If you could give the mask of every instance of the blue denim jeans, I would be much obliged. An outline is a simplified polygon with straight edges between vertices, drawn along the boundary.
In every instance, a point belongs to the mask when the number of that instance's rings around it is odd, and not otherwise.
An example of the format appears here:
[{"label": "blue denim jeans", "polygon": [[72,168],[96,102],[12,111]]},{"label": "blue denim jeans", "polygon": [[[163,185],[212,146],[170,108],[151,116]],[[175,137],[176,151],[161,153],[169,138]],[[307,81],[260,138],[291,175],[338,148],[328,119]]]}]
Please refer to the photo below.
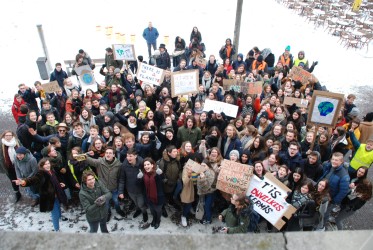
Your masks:
[{"label": "blue denim jeans", "polygon": [[[112,192],[111,190],[112,196],[112,201],[113,199],[115,209],[120,209],[119,201],[118,198],[119,194],[118,190],[113,190]],[[108,208],[110,213],[110,200],[107,200],[106,205]]]},{"label": "blue denim jeans", "polygon": [[204,213],[204,219],[207,221],[211,222],[212,220],[212,206],[214,201],[215,195],[214,191],[213,193],[207,194],[205,196]]},{"label": "blue denim jeans", "polygon": [[34,200],[39,199],[40,195],[36,192],[35,192],[34,188],[30,186],[31,187],[25,187],[25,191],[28,196]]},{"label": "blue denim jeans", "polygon": [[53,226],[55,231],[59,231],[59,220],[61,216],[60,202],[59,201],[56,196],[53,208],[51,212]]},{"label": "blue denim jeans", "polygon": [[188,217],[188,216],[190,212],[191,207],[192,209],[192,204],[194,203],[183,203],[183,215],[184,217]]}]

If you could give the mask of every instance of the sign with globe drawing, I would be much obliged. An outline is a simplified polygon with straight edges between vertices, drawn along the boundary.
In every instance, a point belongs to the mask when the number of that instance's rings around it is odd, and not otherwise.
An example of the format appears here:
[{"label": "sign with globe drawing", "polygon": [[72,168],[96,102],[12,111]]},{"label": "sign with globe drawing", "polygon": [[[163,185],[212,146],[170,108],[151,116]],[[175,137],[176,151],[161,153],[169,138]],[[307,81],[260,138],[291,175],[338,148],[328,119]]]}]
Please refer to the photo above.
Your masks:
[{"label": "sign with globe drawing", "polygon": [[343,103],[344,95],[342,94],[334,93],[323,91],[314,91],[313,94],[310,106],[308,124],[313,125],[329,127],[335,127],[338,117],[340,111]]}]

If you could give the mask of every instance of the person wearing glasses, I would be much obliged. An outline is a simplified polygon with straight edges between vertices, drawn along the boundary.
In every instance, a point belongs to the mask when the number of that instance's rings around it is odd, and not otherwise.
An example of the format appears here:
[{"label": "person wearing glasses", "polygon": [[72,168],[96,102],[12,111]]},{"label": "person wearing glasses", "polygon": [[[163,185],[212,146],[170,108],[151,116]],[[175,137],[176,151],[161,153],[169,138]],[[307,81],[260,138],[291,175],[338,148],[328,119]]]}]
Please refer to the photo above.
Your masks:
[{"label": "person wearing glasses", "polygon": [[280,159],[281,163],[282,164],[286,165],[289,168],[290,172],[294,172],[294,170],[298,167],[304,167],[300,164],[302,164],[302,158],[300,152],[299,153],[300,145],[295,141],[291,141],[289,144],[289,146],[287,152],[283,152],[279,154]]}]

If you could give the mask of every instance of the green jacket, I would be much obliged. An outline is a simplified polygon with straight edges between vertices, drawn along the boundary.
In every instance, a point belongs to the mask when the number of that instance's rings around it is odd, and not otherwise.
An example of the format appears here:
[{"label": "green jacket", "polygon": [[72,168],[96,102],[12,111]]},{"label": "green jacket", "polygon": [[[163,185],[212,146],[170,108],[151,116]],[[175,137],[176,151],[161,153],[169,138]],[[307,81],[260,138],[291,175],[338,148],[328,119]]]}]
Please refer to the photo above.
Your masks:
[{"label": "green jacket", "polygon": [[88,165],[92,167],[97,169],[98,178],[102,183],[105,187],[111,191],[117,190],[118,188],[118,183],[120,174],[120,170],[121,164],[120,162],[116,157],[112,163],[108,163],[105,159],[105,157],[102,157],[98,159],[94,159],[89,157],[88,156],[86,161]]},{"label": "green jacket", "polygon": [[190,141],[192,145],[193,148],[196,147],[197,143],[202,139],[202,133],[200,129],[200,128],[197,127],[190,130],[184,126],[183,126],[179,128],[177,134],[177,139],[180,144],[181,144],[186,141]]},{"label": "green jacket", "polygon": [[238,216],[236,215],[235,208],[233,205],[230,205],[227,209],[223,210],[221,214],[223,217],[227,227],[231,228],[232,227],[236,227],[238,224]]},{"label": "green jacket", "polygon": [[[226,215],[226,219],[230,220],[230,223],[234,223],[233,219],[236,217],[236,226],[228,226],[228,222],[227,224],[228,228],[228,234],[247,233],[248,231],[248,227],[250,223],[250,215],[252,211],[252,207],[247,207],[241,210],[240,214],[236,216],[236,211],[234,207],[227,211],[228,212]],[[230,213],[232,214],[227,214]]]},{"label": "green jacket", "polygon": [[105,188],[103,184],[98,181],[96,181],[93,189],[88,188],[83,182],[82,185],[79,195],[80,201],[86,213],[86,217],[88,222],[96,222],[101,220],[105,218],[107,218],[108,210],[106,204],[105,204],[101,206],[97,206],[94,202],[97,198],[103,195],[105,195],[106,199],[107,200],[111,199],[112,195],[110,191],[106,188]]}]

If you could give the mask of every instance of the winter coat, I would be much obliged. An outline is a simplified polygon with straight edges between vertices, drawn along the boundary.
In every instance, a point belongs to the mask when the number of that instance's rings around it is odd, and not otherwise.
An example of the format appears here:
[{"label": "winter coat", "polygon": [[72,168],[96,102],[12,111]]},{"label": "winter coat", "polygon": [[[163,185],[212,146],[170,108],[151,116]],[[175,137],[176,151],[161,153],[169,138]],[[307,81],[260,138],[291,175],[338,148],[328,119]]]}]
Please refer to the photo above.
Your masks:
[{"label": "winter coat", "polygon": [[120,172],[120,168],[121,164],[119,160],[116,158],[114,158],[114,162],[110,163],[106,161],[105,157],[102,157],[98,159],[94,159],[89,157],[87,157],[86,161],[88,165],[94,168],[96,168],[98,176],[99,179],[106,188],[110,191],[114,191],[118,189],[118,183]]},{"label": "winter coat", "polygon": [[373,150],[369,151],[366,150],[366,144],[360,144],[360,143],[355,136],[355,134],[351,132],[349,132],[351,140],[353,144],[355,151],[354,155],[350,162],[350,167],[356,170],[361,166],[363,166],[369,168],[373,162]]},{"label": "winter coat", "polygon": [[22,98],[21,102],[18,102],[15,96],[14,99],[12,107],[12,113],[15,120],[18,125],[19,123],[19,117],[21,116],[23,117],[27,115],[25,114],[23,114],[20,109],[21,105],[26,104],[26,103]]},{"label": "winter coat", "polygon": [[37,173],[38,169],[38,166],[36,158],[35,158],[29,151],[21,161],[16,157],[14,159],[14,164],[16,172],[17,178],[28,178],[33,176]]},{"label": "winter coat", "polygon": [[[38,186],[39,188],[40,202],[40,212],[49,212],[53,210],[55,200],[57,197],[57,192],[59,193],[62,199],[58,201],[63,204],[67,204],[67,198],[64,192],[61,187],[58,191],[55,189],[51,181],[51,174],[44,170],[39,170],[35,175],[29,178],[24,179],[26,182],[25,186]],[[55,172],[52,169],[51,172]],[[58,178],[58,176],[55,177]],[[59,182],[61,182],[60,179]]]},{"label": "winter coat", "polygon": [[[309,143],[305,140],[300,143],[301,149],[300,149],[302,157],[303,158],[307,158],[308,155],[306,153],[310,148],[311,144]],[[317,143],[316,141],[313,148],[313,152],[314,151],[320,152],[320,148],[318,144]]]},{"label": "winter coat", "polygon": [[71,153],[71,149],[74,147],[79,146],[77,147],[82,147],[83,143],[84,140],[90,136],[83,130],[83,135],[81,137],[76,134],[74,130],[73,133],[70,137],[69,137],[67,145],[67,152]]},{"label": "winter coat", "polygon": [[57,81],[59,86],[63,89],[64,85],[64,79],[68,78],[68,77],[67,73],[63,70],[61,68],[61,71],[57,71],[55,68],[54,70],[50,75],[50,82],[57,80],[55,81]]},{"label": "winter coat", "polygon": [[215,173],[213,169],[209,169],[204,172],[205,176],[204,178],[198,177],[197,180],[197,191],[198,195],[203,195],[212,193],[216,190],[213,186],[215,179]]},{"label": "winter coat", "polygon": [[373,122],[364,121],[360,123],[359,127],[360,133],[360,137],[359,142],[364,143],[366,143],[369,138],[373,135]]},{"label": "winter coat", "polygon": [[286,152],[280,152],[279,156],[280,158],[281,164],[285,164],[289,169],[292,173],[298,167],[304,167],[300,164],[302,164],[302,158],[300,153],[299,153],[292,157],[289,154],[287,149]]},{"label": "winter coat", "polygon": [[182,204],[183,203],[190,203],[194,202],[195,199],[194,194],[194,184],[191,175],[189,178],[187,170],[185,167],[182,173],[182,179],[183,187],[180,196]]},{"label": "winter coat", "polygon": [[181,170],[182,172],[182,167],[180,163],[180,155],[179,153],[175,159],[171,159],[168,154],[166,149],[163,152],[163,157],[159,162],[159,167],[163,172],[165,177],[164,192],[167,193],[172,193],[180,176]]},{"label": "winter coat", "polygon": [[224,158],[225,159],[229,159],[229,153],[233,150],[238,150],[240,155],[242,154],[242,146],[241,142],[237,136],[233,137],[230,142],[226,151],[224,155],[224,148],[227,141],[227,136],[224,136],[221,145],[221,149],[222,155]]},{"label": "winter coat", "polygon": [[[330,194],[332,199],[332,203],[335,204],[341,204],[342,200],[346,197],[349,191],[349,186],[350,178],[348,173],[343,163],[342,165],[334,169],[334,171],[329,177],[329,182]],[[326,162],[323,166],[323,174],[321,178],[318,180],[321,180],[327,176],[332,169],[332,166],[330,162]]]},{"label": "winter coat", "polygon": [[301,208],[303,206],[309,201],[311,200],[309,194],[302,194],[300,191],[296,190],[293,195],[292,198],[291,202],[292,206],[293,206],[297,209]]},{"label": "winter coat", "polygon": [[21,95],[23,100],[27,103],[27,105],[29,108],[29,110],[33,110],[37,112],[38,115],[39,113],[39,109],[37,104],[35,92],[30,89],[26,89],[26,90],[23,94],[21,91],[17,91],[19,92],[17,93]]},{"label": "winter coat", "polygon": [[157,67],[158,67],[165,70],[166,69],[171,67],[171,64],[170,57],[167,51],[162,52],[164,53],[160,53],[159,57],[156,59],[156,63]]},{"label": "winter coat", "polygon": [[152,44],[156,43],[156,41],[159,36],[159,34],[156,28],[152,27],[151,30],[148,26],[147,28],[145,28],[142,35],[144,39],[145,39],[147,43]]},{"label": "winter coat", "polygon": [[308,178],[309,178],[316,182],[319,180],[323,173],[323,169],[321,163],[321,158],[319,155],[317,162],[314,164],[309,164],[308,159],[302,159],[301,164],[302,167],[303,165],[304,173]]},{"label": "winter coat", "polygon": [[216,71],[217,71],[218,65],[215,59],[213,63],[210,63],[210,62],[208,59],[205,70],[209,71],[210,72],[212,77],[214,76]]},{"label": "winter coat", "polygon": [[[227,58],[227,48],[225,44],[219,51],[219,55],[223,61]],[[232,43],[231,48],[230,58],[231,60],[232,56],[236,54],[236,49],[234,45]]]},{"label": "winter coat", "polygon": [[112,67],[121,69],[123,66],[123,61],[121,60],[114,60],[114,56],[113,54],[111,55],[107,55],[106,53],[105,58],[105,62],[107,70],[110,66],[114,66]]},{"label": "winter coat", "polygon": [[233,227],[237,227],[238,225],[238,217],[235,210],[235,206],[232,204],[230,204],[228,208],[222,211],[221,215],[223,216],[223,219],[226,224],[226,226],[230,228]]},{"label": "winter coat", "polygon": [[[155,174],[154,178],[155,178],[157,193],[157,204],[154,204],[155,205],[163,205],[165,202],[165,197],[163,189],[163,184],[164,176],[162,173],[161,175]],[[153,204],[150,200],[146,193],[146,187],[144,182],[144,178],[143,177],[139,179],[138,178],[138,182],[144,187],[142,187],[145,193],[144,197],[145,197],[147,203],[149,204]],[[145,172],[144,175],[146,174]]]},{"label": "winter coat", "polygon": [[202,138],[202,133],[200,129],[201,128],[196,127],[191,129],[189,129],[184,126],[178,129],[177,135],[177,139],[179,144],[178,146],[181,146],[182,143],[186,141],[190,141],[192,145],[193,149],[197,144]]},{"label": "winter coat", "polygon": [[237,226],[229,227],[227,233],[230,234],[243,233],[247,233],[248,231],[248,227],[250,223],[250,215],[252,212],[252,206],[248,206],[248,207],[242,209],[238,215],[234,214],[236,213],[235,209],[230,211],[233,213],[232,216],[237,216]]},{"label": "winter coat", "polygon": [[141,157],[137,156],[136,162],[135,165],[131,165],[128,161],[129,160],[125,159],[121,166],[119,182],[119,186],[118,188],[119,194],[123,194],[126,186],[126,188],[127,192],[133,194],[142,194],[144,190],[143,186],[137,182],[137,176],[142,168],[143,160]]},{"label": "winter coat", "polygon": [[86,184],[82,182],[82,186],[81,189],[79,193],[79,197],[81,204],[83,208],[86,213],[86,217],[88,222],[96,222],[100,221],[105,218],[107,218],[108,210],[108,209],[105,203],[101,206],[96,205],[95,202],[96,199],[104,195],[107,201],[111,199],[112,195],[110,191],[103,184],[98,181],[96,181],[93,189],[88,188]]}]

